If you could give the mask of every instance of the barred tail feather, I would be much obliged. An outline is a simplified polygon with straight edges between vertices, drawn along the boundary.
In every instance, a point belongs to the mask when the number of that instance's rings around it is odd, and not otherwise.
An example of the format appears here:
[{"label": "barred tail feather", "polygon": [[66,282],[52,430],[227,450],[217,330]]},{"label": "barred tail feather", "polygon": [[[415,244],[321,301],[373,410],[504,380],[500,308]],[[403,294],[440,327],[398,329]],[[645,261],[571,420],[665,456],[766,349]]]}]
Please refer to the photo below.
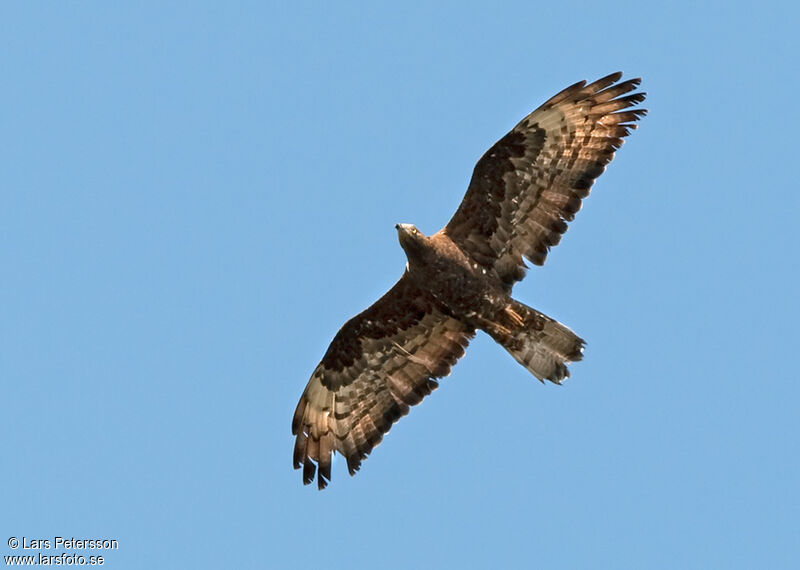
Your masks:
[{"label": "barred tail feather", "polygon": [[559,384],[570,375],[566,363],[578,361],[582,359],[585,342],[566,326],[519,302],[512,300],[497,321],[486,328],[487,332],[521,364],[541,381],[547,380]]}]

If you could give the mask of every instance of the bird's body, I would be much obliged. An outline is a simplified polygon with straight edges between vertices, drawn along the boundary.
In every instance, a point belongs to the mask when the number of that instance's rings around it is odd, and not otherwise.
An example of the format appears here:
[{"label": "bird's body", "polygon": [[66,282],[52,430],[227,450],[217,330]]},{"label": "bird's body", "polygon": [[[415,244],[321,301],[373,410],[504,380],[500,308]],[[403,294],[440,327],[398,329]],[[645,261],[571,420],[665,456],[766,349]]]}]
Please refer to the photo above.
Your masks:
[{"label": "bird's body", "polygon": [[478,330],[485,331],[538,379],[559,383],[569,375],[567,364],[582,358],[584,341],[564,325],[510,297],[513,285],[525,276],[524,257],[541,266],[550,248],[559,242],[597,176],[601,174],[644,110],[629,108],[644,100],[643,92],[623,96],[637,87],[639,79],[617,83],[621,76],[618,72],[587,85],[583,81],[563,90],[525,118],[478,161],[466,195],[454,216],[443,229],[428,238],[408,223],[395,226],[409,263],[400,279],[382,298],[342,326],[315,370],[297,406],[292,423],[295,468],[303,467],[303,481],[310,484],[318,468],[317,483],[322,489],[330,478],[332,452],[344,454],[351,475],[397,419],[437,387],[436,378],[446,376]]},{"label": "bird's body", "polygon": [[429,237],[425,236],[412,225],[398,224],[399,241],[407,255],[408,261],[407,271],[409,279],[421,290],[426,291],[442,312],[477,327],[476,323],[471,322],[479,308],[474,305],[476,299],[481,301],[480,312],[485,312],[492,306],[497,306],[505,295],[498,279],[474,262],[443,232],[439,232]]},{"label": "bird's body", "polygon": [[[430,237],[425,236],[410,224],[397,224],[400,242],[408,258],[407,277],[423,295],[428,296],[438,311],[464,324],[471,331],[482,330],[492,337],[540,380],[548,379],[558,384],[568,374],[564,362],[580,360],[584,342],[561,324],[558,328],[544,328],[555,321],[511,298],[496,275],[469,258],[443,230]],[[540,350],[551,362],[535,360],[526,352],[528,348]],[[549,345],[556,341],[548,337],[557,333],[562,337],[557,349]]]}]

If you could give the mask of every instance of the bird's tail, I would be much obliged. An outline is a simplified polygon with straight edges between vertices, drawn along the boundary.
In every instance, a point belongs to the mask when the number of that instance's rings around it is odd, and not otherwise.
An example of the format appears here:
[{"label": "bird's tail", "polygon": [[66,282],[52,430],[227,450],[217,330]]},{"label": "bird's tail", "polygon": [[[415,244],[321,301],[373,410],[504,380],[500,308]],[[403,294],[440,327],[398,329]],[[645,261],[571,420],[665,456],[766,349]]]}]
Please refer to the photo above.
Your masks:
[{"label": "bird's tail", "polygon": [[501,345],[521,364],[541,381],[548,380],[558,384],[570,375],[566,363],[582,360],[585,341],[579,337],[564,325],[529,307],[511,298],[509,303],[496,317],[493,321],[485,324],[484,329],[493,339]]}]

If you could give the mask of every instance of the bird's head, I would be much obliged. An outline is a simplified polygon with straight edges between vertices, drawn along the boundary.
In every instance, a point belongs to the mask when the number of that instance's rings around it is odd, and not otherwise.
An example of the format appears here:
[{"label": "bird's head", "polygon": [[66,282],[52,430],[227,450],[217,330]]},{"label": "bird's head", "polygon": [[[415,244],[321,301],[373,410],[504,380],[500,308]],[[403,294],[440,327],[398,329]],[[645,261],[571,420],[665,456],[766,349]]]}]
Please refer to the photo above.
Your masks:
[{"label": "bird's head", "polygon": [[398,233],[398,239],[410,262],[412,257],[419,255],[421,251],[424,247],[428,238],[412,224],[396,224],[395,227]]}]

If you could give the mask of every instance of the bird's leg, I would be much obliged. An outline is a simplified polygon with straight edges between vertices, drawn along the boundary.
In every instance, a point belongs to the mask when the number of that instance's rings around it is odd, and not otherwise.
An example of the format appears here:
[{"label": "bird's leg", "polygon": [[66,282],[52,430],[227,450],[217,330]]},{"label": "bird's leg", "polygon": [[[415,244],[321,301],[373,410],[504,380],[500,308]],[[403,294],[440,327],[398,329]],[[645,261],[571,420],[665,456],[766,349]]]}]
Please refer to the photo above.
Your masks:
[{"label": "bird's leg", "polygon": [[522,316],[513,309],[511,305],[509,305],[504,308],[503,312],[509,317],[510,317],[514,324],[520,327],[524,325],[524,320]]}]

